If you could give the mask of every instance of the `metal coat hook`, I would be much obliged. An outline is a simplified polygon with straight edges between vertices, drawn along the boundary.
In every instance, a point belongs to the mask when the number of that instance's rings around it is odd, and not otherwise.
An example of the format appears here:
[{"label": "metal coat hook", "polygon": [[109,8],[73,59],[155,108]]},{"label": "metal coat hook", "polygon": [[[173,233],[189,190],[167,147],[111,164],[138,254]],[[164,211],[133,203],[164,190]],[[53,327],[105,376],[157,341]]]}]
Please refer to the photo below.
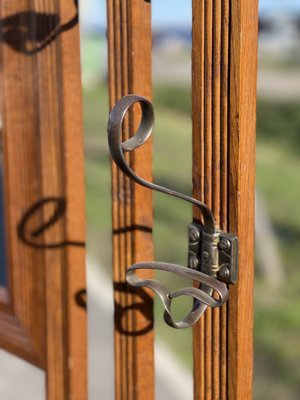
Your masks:
[{"label": "metal coat hook", "polygon": [[[108,126],[108,140],[111,157],[120,169],[130,178],[139,184],[153,190],[164,193],[191,203],[199,208],[203,217],[203,224],[191,224],[189,228],[189,258],[188,267],[168,263],[154,262],[143,262],[132,265],[127,271],[126,279],[129,284],[136,287],[146,287],[151,289],[160,297],[165,309],[164,314],[165,322],[170,326],[178,329],[192,326],[206,310],[207,306],[214,307],[220,307],[228,300],[229,294],[226,283],[236,283],[237,277],[237,271],[238,241],[236,236],[224,232],[218,229],[212,212],[207,205],[191,197],[147,181],[138,176],[131,168],[124,157],[124,153],[134,150],[144,144],[151,135],[154,124],[154,111],[151,102],[145,98],[137,95],[128,95],[117,101],[110,114]],[[173,292],[168,291],[159,281],[151,279],[140,279],[135,272],[143,269],[165,271],[190,278],[200,283],[199,287],[189,287]],[[135,103],[139,103],[142,113],[140,125],[135,135],[122,143],[121,138],[123,120],[127,112]],[[193,307],[189,314],[181,321],[175,321],[172,316],[171,308],[172,300],[181,296],[191,296],[194,300]]]}]

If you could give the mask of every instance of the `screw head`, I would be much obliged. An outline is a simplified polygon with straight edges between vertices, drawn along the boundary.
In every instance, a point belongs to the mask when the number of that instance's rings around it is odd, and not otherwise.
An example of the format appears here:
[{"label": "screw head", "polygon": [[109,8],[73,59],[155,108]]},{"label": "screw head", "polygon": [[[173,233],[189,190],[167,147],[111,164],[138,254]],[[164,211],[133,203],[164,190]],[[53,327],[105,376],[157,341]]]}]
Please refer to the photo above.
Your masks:
[{"label": "screw head", "polygon": [[229,249],[230,248],[230,244],[229,240],[228,240],[224,238],[220,241],[219,246],[220,249],[225,251]]},{"label": "screw head", "polygon": [[193,257],[192,255],[189,259],[189,267],[192,269],[197,270],[199,265],[199,261],[197,257],[193,255]]},{"label": "screw head", "polygon": [[202,259],[205,261],[207,261],[209,258],[209,253],[207,251],[203,251],[202,255]]},{"label": "screw head", "polygon": [[199,240],[200,236],[200,234],[198,230],[196,229],[191,229],[189,232],[189,239],[191,242],[195,242]]},{"label": "screw head", "polygon": [[218,277],[221,281],[226,282],[229,280],[230,276],[230,272],[227,266],[226,265],[222,265],[220,269],[217,274],[218,274]]}]

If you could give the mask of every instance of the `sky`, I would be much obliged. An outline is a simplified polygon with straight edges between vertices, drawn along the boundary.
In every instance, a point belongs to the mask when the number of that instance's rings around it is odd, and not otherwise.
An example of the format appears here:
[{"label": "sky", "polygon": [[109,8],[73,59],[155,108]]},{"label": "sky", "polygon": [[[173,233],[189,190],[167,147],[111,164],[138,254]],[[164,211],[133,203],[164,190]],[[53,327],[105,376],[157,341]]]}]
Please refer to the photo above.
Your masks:
[{"label": "sky", "polygon": [[[191,8],[192,0],[152,0],[152,18],[153,26],[185,25],[191,25]],[[105,27],[106,21],[106,17],[105,0],[82,0],[78,3],[80,4],[81,18],[83,25],[92,25]],[[300,13],[300,0],[260,0],[260,11],[262,14],[275,12],[296,12]]]},{"label": "sky", "polygon": [[262,13],[283,12],[289,12],[291,13],[296,12],[300,13],[300,1],[298,0],[260,0],[260,12]]}]

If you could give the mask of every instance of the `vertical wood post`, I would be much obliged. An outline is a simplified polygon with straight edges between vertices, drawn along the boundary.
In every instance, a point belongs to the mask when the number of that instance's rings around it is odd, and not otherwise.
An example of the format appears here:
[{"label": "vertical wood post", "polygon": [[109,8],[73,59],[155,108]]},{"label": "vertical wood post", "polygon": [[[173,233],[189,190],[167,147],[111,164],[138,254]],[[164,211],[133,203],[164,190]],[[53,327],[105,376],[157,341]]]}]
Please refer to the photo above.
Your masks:
[{"label": "vertical wood post", "polygon": [[230,112],[229,116],[230,138],[229,213],[229,228],[238,234],[240,243],[239,262],[239,277],[238,286],[230,288],[230,299],[228,317],[228,352],[229,356],[228,387],[228,399],[252,399],[253,351],[253,298],[254,264],[254,225],[255,185],[255,162],[256,100],[258,16],[258,5],[256,0],[240,0],[236,2],[232,1],[231,10],[230,65]]},{"label": "vertical wood post", "polygon": [[[135,262],[153,259],[152,228],[152,196],[150,191],[131,182],[112,164],[112,202],[113,224],[113,267],[115,314],[115,399],[120,400],[150,400],[154,398],[154,382],[153,305],[152,298],[146,290],[134,291],[125,283],[125,273],[128,267]],[[109,87],[110,99],[110,108],[123,96],[133,92],[151,99],[151,6],[149,1],[129,0],[107,0],[108,24]],[[151,141],[129,157],[135,171],[148,180],[152,180],[151,164],[152,154]],[[137,128],[139,121],[139,109],[135,107],[123,125],[123,140],[133,135]]]},{"label": "vertical wood post", "polygon": [[[85,205],[83,137],[82,98],[78,8],[77,0],[62,0],[57,3],[49,0],[39,1],[44,7],[48,6],[48,12],[58,13],[61,29],[54,43],[53,49],[48,49],[48,60],[45,54],[45,72],[48,61],[48,75],[50,79],[48,88],[53,87],[53,81],[57,79],[57,88],[58,98],[50,90],[49,97],[51,104],[47,112],[52,113],[51,118],[59,123],[58,132],[53,137],[53,154],[59,154],[56,160],[48,160],[53,169],[59,178],[59,189],[66,200],[66,213],[61,234],[68,244],[63,248],[57,262],[62,266],[55,271],[50,268],[56,262],[49,255],[49,264],[46,271],[46,291],[49,302],[47,314],[47,400],[84,400],[88,399],[87,386],[87,312],[77,299],[82,296],[83,305],[86,298],[86,270],[85,233]],[[46,168],[45,185],[48,189],[50,171]],[[56,364],[60,354],[62,362],[60,366]],[[45,152],[49,152],[49,147],[45,146]],[[54,66],[56,62],[58,66],[56,72]],[[46,74],[43,78],[46,83]],[[58,310],[62,309],[61,316]]]},{"label": "vertical wood post", "polygon": [[[10,294],[12,302],[11,312],[24,338],[17,337],[12,330],[6,349],[46,370],[46,400],[87,400],[87,366],[86,311],[83,306],[86,286],[85,271],[85,216],[84,191],[83,139],[80,68],[78,12],[76,0],[4,0],[0,2],[1,26],[0,40],[1,48],[1,111],[3,111],[4,173],[7,214],[11,277]],[[21,230],[22,222],[27,224]]]},{"label": "vertical wood post", "polygon": [[[208,310],[194,329],[194,396],[195,400],[243,399],[248,400],[252,399],[253,339],[253,289],[254,235],[254,192],[255,170],[255,129],[258,11],[257,1],[248,0],[213,0],[201,1],[193,0],[192,96],[193,100],[193,172],[194,196],[203,201],[211,207],[220,228],[238,235],[240,244],[238,285],[230,288],[230,301],[222,309]],[[195,209],[194,219],[202,218]]]}]

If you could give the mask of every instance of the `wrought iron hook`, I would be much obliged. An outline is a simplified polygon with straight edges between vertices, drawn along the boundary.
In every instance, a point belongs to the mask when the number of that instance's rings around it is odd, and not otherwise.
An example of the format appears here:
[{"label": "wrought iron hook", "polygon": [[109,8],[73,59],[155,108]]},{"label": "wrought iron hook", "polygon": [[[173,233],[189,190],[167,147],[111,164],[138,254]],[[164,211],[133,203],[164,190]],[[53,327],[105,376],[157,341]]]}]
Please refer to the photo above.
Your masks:
[{"label": "wrought iron hook", "polygon": [[[172,327],[178,329],[188,328],[197,322],[208,306],[215,308],[223,305],[228,299],[229,293],[224,283],[218,281],[210,276],[198,271],[189,268],[174,264],[157,262],[150,262],[148,263],[138,263],[131,266],[128,270],[126,276],[127,282],[133,286],[138,287],[146,287],[154,291],[160,298],[165,308],[164,315],[164,319],[167,324]],[[144,280],[139,278],[135,273],[136,270],[145,270],[157,270],[174,273],[178,275],[188,277],[201,284],[201,288],[191,287],[184,288],[170,293],[161,283],[153,279]],[[186,317],[181,321],[177,322],[172,318],[171,308],[172,300],[181,296],[186,296],[191,297],[195,300],[192,309]],[[219,300],[212,297],[213,289],[219,294]]]},{"label": "wrought iron hook", "polygon": [[[189,256],[195,258],[202,270],[196,270],[190,261],[190,268],[174,264],[157,262],[146,262],[134,264],[127,270],[126,277],[127,282],[133,286],[149,288],[158,294],[165,308],[164,317],[166,323],[170,326],[177,329],[191,327],[200,317],[208,307],[220,307],[228,300],[229,292],[224,282],[235,283],[237,271],[237,237],[223,232],[217,229],[214,217],[210,209],[203,203],[191,197],[147,181],[137,175],[128,164],[123,153],[133,150],[143,145],[151,135],[154,124],[154,111],[151,102],[143,97],[132,94],[124,97],[117,101],[110,114],[108,126],[108,141],[111,156],[120,169],[129,177],[142,186],[179,198],[195,205],[200,209],[203,217],[203,225],[192,224],[191,228],[196,234],[195,238],[191,234]],[[168,291],[159,281],[151,279],[141,279],[135,274],[136,270],[145,270],[145,269],[166,271],[190,278],[200,283],[200,288],[189,287],[173,292]],[[130,108],[135,102],[140,104],[142,115],[139,127],[134,136],[122,143],[121,139],[122,129],[122,124],[126,114]],[[177,322],[173,319],[171,311],[172,300],[181,296],[189,296],[195,300],[191,312],[182,320]],[[214,291],[219,295],[218,299],[212,296]]]},{"label": "wrought iron hook", "polygon": [[[215,219],[210,209],[203,203],[189,196],[147,181],[137,175],[128,164],[124,156],[123,152],[132,151],[146,143],[151,135],[154,124],[154,112],[153,107],[150,101],[143,97],[132,94],[122,97],[114,106],[110,114],[108,126],[108,140],[111,156],[120,169],[129,177],[139,184],[153,190],[167,194],[191,203],[197,206],[200,210],[203,216],[205,230],[209,233],[216,233],[216,228]],[[142,114],[140,125],[135,135],[123,143],[121,142],[122,124],[125,116],[130,107],[136,103],[140,103]]]}]

